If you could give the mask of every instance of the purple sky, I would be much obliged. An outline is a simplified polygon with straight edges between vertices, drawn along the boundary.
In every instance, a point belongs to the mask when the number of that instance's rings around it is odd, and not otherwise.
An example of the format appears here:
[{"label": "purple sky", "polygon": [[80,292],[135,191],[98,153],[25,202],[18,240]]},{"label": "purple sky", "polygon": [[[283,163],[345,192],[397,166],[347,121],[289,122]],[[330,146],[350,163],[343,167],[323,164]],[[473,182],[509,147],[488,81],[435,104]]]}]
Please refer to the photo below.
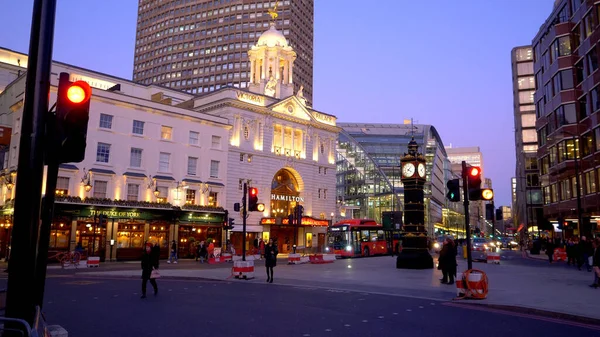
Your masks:
[{"label": "purple sky", "polygon": [[[314,105],[316,109],[336,115],[343,122],[402,123],[403,119],[414,118],[416,122],[435,125],[446,145],[461,146],[480,146],[484,157],[484,171],[493,181],[496,205],[511,205],[510,179],[515,173],[514,129],[510,53],[512,47],[529,44],[551,11],[554,0],[435,0],[431,1],[383,0],[370,2],[365,8],[363,0],[315,0]],[[137,11],[137,0],[112,0],[92,1],[58,0],[54,46],[54,60],[125,78],[131,79]],[[33,0],[3,2],[0,19],[5,28],[0,36],[0,46],[27,53]]]}]

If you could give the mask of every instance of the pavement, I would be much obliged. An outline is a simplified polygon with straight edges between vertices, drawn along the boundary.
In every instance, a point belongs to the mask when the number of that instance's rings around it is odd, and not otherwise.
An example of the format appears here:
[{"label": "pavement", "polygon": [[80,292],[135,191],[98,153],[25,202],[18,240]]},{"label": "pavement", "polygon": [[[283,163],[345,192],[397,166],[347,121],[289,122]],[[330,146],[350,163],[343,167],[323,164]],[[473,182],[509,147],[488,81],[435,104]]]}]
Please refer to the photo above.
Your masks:
[{"label": "pavement", "polygon": [[[349,337],[382,336],[422,336],[467,337],[484,335],[488,337],[526,337],[537,336],[552,337],[600,335],[600,327],[587,324],[486,308],[470,306],[464,302],[439,301],[399,296],[392,296],[356,291],[300,286],[289,286],[277,283],[267,284],[263,278],[248,282],[218,281],[194,279],[158,279],[159,294],[140,300],[140,279],[104,276],[86,277],[55,274],[47,280],[44,310],[47,321],[63,326],[70,336],[100,337],[109,336],[217,336],[273,336],[306,337],[337,336]],[[310,266],[322,271],[334,265],[298,266],[306,272]],[[281,277],[289,269],[282,266],[276,267]],[[391,261],[388,257],[361,260],[382,260]]]},{"label": "pavement", "polygon": [[[563,263],[548,264],[543,261],[528,258],[517,251],[503,251],[501,255],[502,259],[500,265],[481,263],[474,263],[473,268],[486,272],[489,282],[489,291],[488,298],[484,300],[461,301],[491,306],[499,308],[516,308],[541,312],[545,311],[559,315],[569,315],[591,319],[600,320],[600,302],[596,298],[599,294],[600,290],[587,287],[592,281],[592,274],[575,268],[569,268]],[[314,289],[335,289],[341,291],[358,291],[375,295],[387,295],[426,300],[446,301],[451,300],[457,295],[455,286],[440,284],[441,272],[437,270],[407,270],[395,268],[395,258],[388,256],[338,260],[330,264],[317,264],[287,265],[285,260],[279,260],[275,272],[275,281],[278,285]],[[226,281],[236,283],[262,284],[266,280],[262,261],[256,261],[256,278],[252,280],[237,280],[231,277],[231,263],[211,265],[183,261],[176,265],[161,264],[162,279]],[[126,268],[121,265],[117,268],[109,264],[104,264],[97,269],[81,269],[74,271],[59,271],[65,275],[84,277],[140,278],[141,273],[137,265]],[[459,272],[466,270],[466,261],[459,258]]]}]

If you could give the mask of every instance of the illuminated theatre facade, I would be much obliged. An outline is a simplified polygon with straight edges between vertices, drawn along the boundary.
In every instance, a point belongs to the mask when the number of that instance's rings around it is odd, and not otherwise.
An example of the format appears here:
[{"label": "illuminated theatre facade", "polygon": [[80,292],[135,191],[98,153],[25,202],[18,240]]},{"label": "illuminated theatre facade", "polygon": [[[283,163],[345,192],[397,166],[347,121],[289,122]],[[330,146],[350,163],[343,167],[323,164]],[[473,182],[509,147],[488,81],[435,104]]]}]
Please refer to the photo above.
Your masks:
[{"label": "illuminated theatre facade", "polygon": [[[227,193],[226,208],[230,210],[229,217],[234,218],[235,227],[228,236],[238,252],[242,247],[243,238],[241,213],[232,213],[233,203],[241,203],[244,183],[258,189],[259,202],[265,204],[265,212],[250,212],[247,221],[246,247],[251,248],[255,239],[261,238],[266,241],[270,238],[277,239],[280,252],[285,253],[291,251],[295,238],[299,248],[309,251],[318,251],[324,247],[327,227],[331,220],[331,214],[335,209],[335,157],[336,143],[339,130],[336,124],[336,117],[316,110],[309,106],[303,96],[301,82],[299,91],[294,92],[293,77],[294,62],[296,54],[283,35],[272,23],[248,53],[250,62],[250,81],[247,91],[229,87],[198,97],[190,108],[200,112],[226,118],[230,125],[227,176]],[[297,205],[303,205],[304,211],[301,227],[288,223],[288,216]]]}]

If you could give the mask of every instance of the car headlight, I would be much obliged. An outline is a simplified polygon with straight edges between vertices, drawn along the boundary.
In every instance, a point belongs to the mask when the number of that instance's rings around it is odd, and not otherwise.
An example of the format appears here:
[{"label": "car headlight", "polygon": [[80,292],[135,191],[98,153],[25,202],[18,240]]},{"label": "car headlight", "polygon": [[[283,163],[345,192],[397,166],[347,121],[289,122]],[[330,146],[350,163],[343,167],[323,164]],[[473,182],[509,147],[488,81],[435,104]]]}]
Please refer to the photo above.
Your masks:
[{"label": "car headlight", "polygon": [[495,246],[495,243],[494,242],[490,242],[489,245],[491,246]]},{"label": "car headlight", "polygon": [[330,248],[329,247],[325,247],[325,251],[329,252],[330,250]]},{"label": "car headlight", "polygon": [[434,248],[439,248],[440,246],[440,244],[436,242],[435,244],[434,242]]},{"label": "car headlight", "polygon": [[351,252],[352,250],[352,246],[349,245],[345,247],[346,251]]},{"label": "car headlight", "polygon": [[513,241],[511,241],[510,244],[513,245],[517,245],[517,242]]}]

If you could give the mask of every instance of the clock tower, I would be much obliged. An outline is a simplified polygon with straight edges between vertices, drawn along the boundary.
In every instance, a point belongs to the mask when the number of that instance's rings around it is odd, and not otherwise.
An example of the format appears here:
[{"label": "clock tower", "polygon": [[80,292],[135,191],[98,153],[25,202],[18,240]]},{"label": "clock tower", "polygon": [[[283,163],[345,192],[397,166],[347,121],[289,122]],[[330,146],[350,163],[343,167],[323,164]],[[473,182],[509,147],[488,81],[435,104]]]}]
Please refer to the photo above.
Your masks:
[{"label": "clock tower", "polygon": [[418,145],[413,137],[408,145],[408,151],[401,159],[401,166],[402,182],[404,186],[404,235],[402,241],[402,250],[397,259],[396,267],[403,269],[428,269],[433,268],[433,260],[429,252],[427,242],[427,233],[424,222],[424,185],[426,180],[425,159],[421,153],[418,153]]}]

